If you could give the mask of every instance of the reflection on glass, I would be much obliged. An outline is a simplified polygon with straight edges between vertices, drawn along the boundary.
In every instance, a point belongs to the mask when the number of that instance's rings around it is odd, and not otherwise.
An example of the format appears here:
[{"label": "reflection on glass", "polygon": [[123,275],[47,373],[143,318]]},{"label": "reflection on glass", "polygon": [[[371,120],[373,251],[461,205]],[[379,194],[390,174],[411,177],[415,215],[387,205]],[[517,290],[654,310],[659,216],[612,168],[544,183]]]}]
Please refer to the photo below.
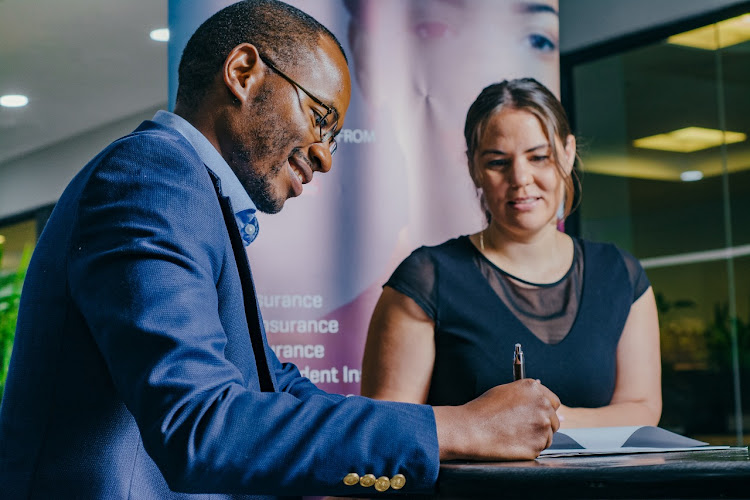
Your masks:
[{"label": "reflection on glass", "polygon": [[[678,37],[573,67],[576,132],[583,144],[583,197],[580,210],[582,236],[598,240],[609,240],[631,251],[641,260],[653,286],[659,310],[662,348],[664,406],[661,426],[716,444],[750,443],[750,195],[750,44],[749,37],[737,37],[737,21],[728,24],[710,25],[698,33],[705,38],[708,32],[716,43],[703,49]],[[642,144],[643,138],[674,139],[674,135],[701,130],[701,137],[677,138],[679,143]]]}]

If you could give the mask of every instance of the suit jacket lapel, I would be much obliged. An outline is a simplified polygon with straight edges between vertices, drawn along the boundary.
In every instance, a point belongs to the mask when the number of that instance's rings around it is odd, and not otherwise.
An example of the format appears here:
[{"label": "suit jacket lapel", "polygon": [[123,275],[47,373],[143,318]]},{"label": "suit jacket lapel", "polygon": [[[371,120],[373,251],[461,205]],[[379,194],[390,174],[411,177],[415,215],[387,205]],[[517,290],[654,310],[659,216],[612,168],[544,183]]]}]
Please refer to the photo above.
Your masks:
[{"label": "suit jacket lapel", "polygon": [[243,295],[246,316],[251,343],[255,357],[261,391],[266,392],[275,392],[274,380],[270,370],[263,335],[262,319],[258,305],[252,276],[247,256],[231,205],[229,198],[224,196],[221,192],[219,179],[209,170],[217,194],[239,272]]}]

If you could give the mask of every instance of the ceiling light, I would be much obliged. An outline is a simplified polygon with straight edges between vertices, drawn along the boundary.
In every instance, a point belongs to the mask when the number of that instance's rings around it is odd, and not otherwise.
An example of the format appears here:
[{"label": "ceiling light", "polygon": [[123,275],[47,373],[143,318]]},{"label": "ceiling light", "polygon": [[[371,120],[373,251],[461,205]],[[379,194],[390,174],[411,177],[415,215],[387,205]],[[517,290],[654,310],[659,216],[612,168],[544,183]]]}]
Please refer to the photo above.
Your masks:
[{"label": "ceiling light", "polygon": [[689,182],[701,180],[703,177],[703,172],[696,170],[689,171],[685,171],[680,174],[680,178],[682,181]]},{"label": "ceiling light", "polygon": [[666,42],[673,44],[681,45],[708,50],[715,50],[741,43],[750,39],[750,14],[743,14],[743,15],[669,37]]},{"label": "ceiling light", "polygon": [[154,30],[150,32],[150,39],[161,42],[165,42],[169,41],[169,36],[170,36],[168,28],[159,28]]},{"label": "ceiling light", "polygon": [[0,106],[9,107],[22,107],[28,105],[28,97],[22,95],[18,95],[10,94],[6,95],[0,96]]},{"label": "ceiling light", "polygon": [[662,134],[637,139],[633,141],[633,145],[639,148],[688,153],[721,145],[723,143],[728,144],[742,142],[746,140],[746,134],[743,133],[717,130],[698,127],[689,127]]}]

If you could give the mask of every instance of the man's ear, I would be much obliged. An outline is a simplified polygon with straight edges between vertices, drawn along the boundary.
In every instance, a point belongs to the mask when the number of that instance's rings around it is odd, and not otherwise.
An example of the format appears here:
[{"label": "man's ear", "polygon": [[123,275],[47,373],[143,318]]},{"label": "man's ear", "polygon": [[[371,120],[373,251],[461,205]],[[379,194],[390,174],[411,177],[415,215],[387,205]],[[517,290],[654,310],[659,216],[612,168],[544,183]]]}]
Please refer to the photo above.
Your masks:
[{"label": "man's ear", "polygon": [[233,48],[225,60],[222,70],[223,81],[235,99],[242,103],[246,102],[250,96],[254,95],[265,74],[264,68],[257,49],[254,45],[247,43],[243,43]]}]

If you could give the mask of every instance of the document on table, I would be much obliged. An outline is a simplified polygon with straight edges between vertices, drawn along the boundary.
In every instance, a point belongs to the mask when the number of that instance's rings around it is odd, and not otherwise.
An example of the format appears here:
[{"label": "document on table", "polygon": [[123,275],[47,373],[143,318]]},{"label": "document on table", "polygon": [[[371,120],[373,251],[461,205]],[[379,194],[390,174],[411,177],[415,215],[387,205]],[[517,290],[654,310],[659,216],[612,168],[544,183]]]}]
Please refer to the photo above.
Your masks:
[{"label": "document on table", "polygon": [[608,427],[565,429],[554,434],[551,446],[540,454],[539,458],[550,457],[586,455],[623,454],[677,451],[708,450],[726,449],[730,446],[711,446],[707,443],[683,436],[655,426],[629,426],[625,427]]}]

